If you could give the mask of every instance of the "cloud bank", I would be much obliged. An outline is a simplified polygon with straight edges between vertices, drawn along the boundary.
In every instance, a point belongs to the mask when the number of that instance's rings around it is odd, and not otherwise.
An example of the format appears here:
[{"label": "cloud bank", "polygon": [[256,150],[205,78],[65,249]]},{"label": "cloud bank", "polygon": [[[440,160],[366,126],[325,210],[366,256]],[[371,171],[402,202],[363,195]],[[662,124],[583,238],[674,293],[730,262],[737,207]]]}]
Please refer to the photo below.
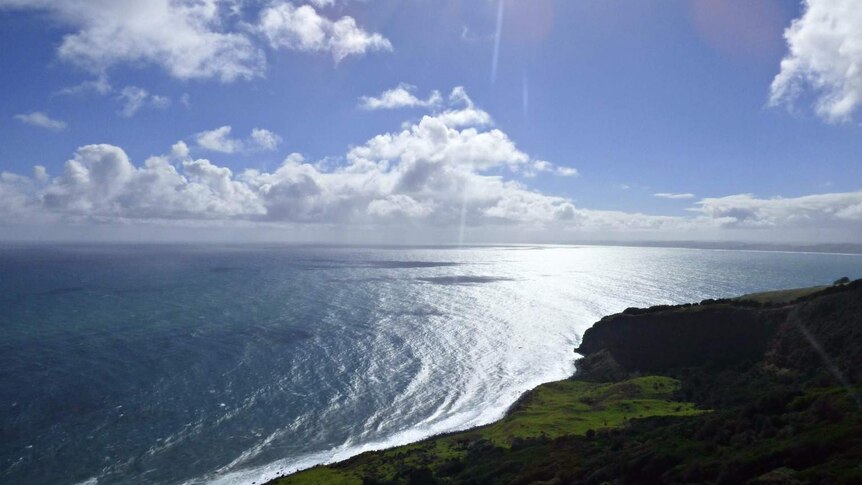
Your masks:
[{"label": "cloud bank", "polygon": [[[448,226],[465,222],[472,225],[520,224],[534,226],[575,219],[578,213],[570,199],[538,193],[507,177],[530,168],[537,162],[520,150],[504,132],[493,127],[490,115],[475,107],[462,89],[455,89],[452,99],[462,106],[427,116],[399,131],[380,134],[346,151],[340,165],[326,169],[323,164],[307,162],[301,154],[289,154],[279,168],[271,172],[245,170],[238,173],[204,159],[193,159],[185,142],[176,143],[169,154],[153,156],[137,167],[120,147],[103,144],[82,146],[64,166],[61,174],[52,177],[45,173],[41,178],[5,174],[0,197],[4,213],[50,220],[96,221],[163,220],[187,220],[367,224],[390,224],[419,219],[430,225]],[[253,141],[262,147],[274,147],[277,141],[273,133],[256,128],[246,140],[232,139],[229,125],[195,135],[198,148],[233,154]]]},{"label": "cloud bank", "polygon": [[[762,198],[747,194],[702,199],[691,206],[685,216],[664,216],[580,208],[572,199],[534,190],[522,181],[539,172],[576,176],[576,169],[558,166],[524,153],[506,133],[495,126],[490,114],[476,107],[461,87],[451,93],[447,108],[407,124],[400,131],[384,132],[348,149],[342,156],[315,162],[293,152],[273,172],[249,169],[238,171],[192,155],[188,145],[179,141],[165,154],[152,156],[136,165],[122,148],[106,144],[82,145],[54,176],[38,165],[32,175],[0,174],[0,220],[4,225],[39,224],[51,228],[61,224],[131,226],[146,224],[217,225],[222,228],[253,226],[308,228],[328,225],[343,231],[362,227],[380,235],[417,234],[436,229],[453,234],[465,228],[487,231],[502,240],[532,235],[559,237],[698,238],[727,234],[773,239],[783,234],[852,235],[862,232],[862,191],[783,198]],[[227,154],[276,148],[281,138],[268,130],[254,129],[245,139],[233,138],[230,124],[195,135],[195,148]],[[687,200],[694,195],[666,193],[658,195]]]},{"label": "cloud bank", "polygon": [[724,226],[758,228],[777,228],[790,226],[815,228],[833,225],[843,225],[859,228],[862,221],[862,191],[855,192],[819,194],[792,198],[758,198],[751,194],[741,194],[717,198],[705,198],[698,202],[695,211],[719,222]]}]

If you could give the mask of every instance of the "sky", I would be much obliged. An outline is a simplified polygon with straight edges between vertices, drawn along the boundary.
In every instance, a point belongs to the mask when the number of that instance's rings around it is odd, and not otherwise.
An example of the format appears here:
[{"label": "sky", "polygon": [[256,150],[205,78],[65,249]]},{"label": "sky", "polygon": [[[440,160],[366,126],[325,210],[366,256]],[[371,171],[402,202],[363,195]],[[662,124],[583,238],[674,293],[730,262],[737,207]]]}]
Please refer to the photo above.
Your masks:
[{"label": "sky", "polygon": [[671,240],[750,241],[784,243],[860,242],[862,231],[862,2],[847,0],[556,1],[552,0],[151,0],[0,0],[0,240],[243,240],[438,244]]}]

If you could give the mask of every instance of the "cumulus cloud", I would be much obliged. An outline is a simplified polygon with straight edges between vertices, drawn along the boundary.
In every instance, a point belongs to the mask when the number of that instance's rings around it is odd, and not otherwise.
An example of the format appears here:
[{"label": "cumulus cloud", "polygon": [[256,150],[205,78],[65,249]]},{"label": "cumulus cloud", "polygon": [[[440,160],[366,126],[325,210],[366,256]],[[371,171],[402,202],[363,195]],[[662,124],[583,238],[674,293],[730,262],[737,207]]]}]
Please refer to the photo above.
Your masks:
[{"label": "cumulus cloud", "polygon": [[281,137],[273,132],[266,129],[258,128],[254,128],[251,133],[250,137],[252,146],[260,150],[270,151],[275,150],[282,141]]},{"label": "cumulus cloud", "polygon": [[259,128],[254,128],[248,138],[244,140],[231,137],[232,128],[229,124],[215,129],[201,132],[194,136],[197,146],[204,150],[229,154],[247,151],[271,151],[276,149],[283,139],[280,136],[268,130]]},{"label": "cumulus cloud", "polygon": [[[181,79],[197,79],[214,78],[226,82],[251,79],[263,75],[266,67],[266,54],[260,38],[265,38],[274,49],[281,47],[304,51],[328,51],[337,62],[349,56],[379,50],[392,50],[391,43],[380,34],[366,32],[348,15],[334,21],[320,15],[310,4],[297,7],[287,1],[271,2],[259,12],[260,25],[249,25],[242,21],[247,4],[233,0],[89,0],[67,1],[41,0],[0,0],[0,9],[28,9],[46,12],[57,22],[74,30],[59,41],[57,53],[60,59],[100,75],[117,64],[152,65],[161,67],[174,77]],[[85,83],[67,88],[67,94],[89,90],[105,90],[104,84]],[[333,3],[321,0],[320,5]]]},{"label": "cumulus cloud", "polygon": [[230,154],[243,150],[243,144],[241,140],[229,137],[233,127],[226,125],[215,129],[201,132],[196,134],[194,138],[198,147],[204,150]]},{"label": "cumulus cloud", "polygon": [[134,86],[127,86],[121,90],[116,98],[121,102],[122,106],[120,113],[123,117],[129,117],[133,116],[141,109],[145,107],[150,107],[158,109],[166,109],[171,103],[171,99],[165,96],[151,94],[145,89]]},{"label": "cumulus cloud", "polygon": [[346,16],[334,21],[322,16],[310,5],[302,5],[298,7],[288,2],[277,2],[262,10],[258,29],[273,49],[284,48],[300,51],[313,52],[329,52],[337,63],[351,55],[361,56],[367,52],[378,51],[392,51],[391,42],[379,33],[371,33],[360,28],[352,17]]},{"label": "cumulus cloud", "polygon": [[804,13],[787,28],[785,34],[789,52],[781,62],[780,71],[773,80],[770,91],[770,104],[791,103],[807,90],[815,96],[814,108],[817,115],[830,122],[841,122],[850,120],[854,112],[862,102],[862,3],[857,0],[806,0]]},{"label": "cumulus cloud", "polygon": [[443,99],[439,92],[435,90],[431,92],[427,99],[420,99],[413,93],[416,87],[408,84],[401,83],[395,88],[387,90],[382,93],[378,96],[364,96],[360,98],[359,103],[360,108],[367,110],[392,109],[418,107],[433,108],[439,106]]},{"label": "cumulus cloud", "polygon": [[[862,229],[862,192],[824,194],[788,199],[762,199],[748,194],[707,199],[695,203],[690,216],[664,216],[590,209],[578,206],[571,198],[536,191],[518,180],[518,175],[537,170],[556,173],[562,168],[522,152],[503,130],[484,124],[463,126],[453,120],[462,118],[455,107],[441,113],[429,114],[397,131],[380,134],[348,150],[344,156],[315,162],[293,153],[272,171],[248,169],[237,172],[203,158],[192,158],[188,145],[180,140],[166,154],[153,156],[136,165],[121,148],[110,145],[83,145],[53,178],[44,168],[35,168],[32,177],[5,173],[0,178],[0,221],[84,222],[174,221],[227,224],[263,224],[374,228],[401,231],[404,224],[425,229],[465,227],[488,230],[549,231],[558,235],[614,234],[635,237],[639,234],[690,235],[732,229],[752,230],[799,228],[857,233]],[[253,139],[264,146],[272,133],[261,129],[242,141],[231,137],[231,126],[224,126],[198,135],[198,145],[226,153],[246,149]],[[480,111],[470,102],[463,101],[460,110]]]},{"label": "cumulus cloud", "polygon": [[[415,126],[403,136],[389,136],[382,147],[375,139],[353,150],[343,166],[325,169],[295,153],[288,156],[280,167],[270,173],[250,169],[237,173],[204,159],[191,159],[184,143],[176,143],[168,155],[152,156],[136,167],[121,148],[109,145],[82,146],[65,165],[61,174],[51,178],[43,168],[36,168],[32,177],[0,173],[0,207],[5,221],[106,221],[137,220],[227,221],[259,223],[336,223],[344,225],[383,226],[421,220],[424,227],[453,227],[463,222],[470,227],[516,226],[526,230],[539,229],[574,234],[702,234],[723,228],[756,230],[829,229],[853,233],[862,230],[862,191],[766,200],[747,194],[701,200],[694,205],[692,217],[664,216],[579,208],[568,198],[544,194],[482,168],[517,163],[530,164],[510,147],[503,148],[500,161],[474,164],[458,158],[431,159],[421,148],[413,155],[401,151],[401,144],[416,144],[430,134]],[[454,150],[471,151],[470,144],[476,143],[476,153],[487,153],[480,138],[470,137],[468,143],[453,136]]]},{"label": "cumulus cloud", "polygon": [[39,111],[35,111],[27,114],[18,114],[14,116],[15,119],[23,123],[30,125],[48,129],[54,131],[63,131],[67,126],[66,122],[54,119],[44,113]]},{"label": "cumulus cloud", "polygon": [[166,0],[139,1],[135,0],[116,0],[108,2],[97,0],[84,0],[72,2],[45,0],[0,0],[0,7],[37,9],[48,12],[58,21],[76,30],[64,36],[58,48],[58,54],[61,59],[99,74],[119,63],[151,64],[160,66],[179,79],[216,78],[226,81],[251,78],[261,74],[265,64],[264,55],[248,36],[240,32],[224,31],[227,21],[221,0],[178,1]]},{"label": "cumulus cloud", "polygon": [[189,157],[190,151],[188,145],[183,141],[177,141],[171,148],[171,157],[175,159],[184,159]]},{"label": "cumulus cloud", "polygon": [[[80,148],[58,176],[37,181],[29,177],[20,177],[28,184],[7,184],[3,192],[18,205],[57,216],[104,219],[183,219],[366,224],[385,224],[420,219],[437,226],[459,224],[462,219],[471,224],[504,224],[521,223],[531,225],[574,220],[577,212],[572,202],[563,197],[543,195],[514,180],[506,180],[500,171],[512,173],[535,162],[500,130],[482,125],[465,127],[453,121],[454,108],[438,116],[429,115],[400,131],[380,134],[349,150],[339,164],[311,163],[298,154],[290,154],[274,172],[247,170],[237,173],[204,159],[192,159],[187,145],[180,141],[171,148],[169,154],[152,157],[136,167],[121,148],[109,145],[89,145]],[[267,130],[255,129],[245,141],[233,138],[228,125],[195,136],[198,147],[230,154],[244,149],[253,141],[261,146],[274,146],[279,138]],[[464,110],[477,110],[471,103]]]},{"label": "cumulus cloud", "polygon": [[204,160],[182,160],[179,171],[166,157],[151,157],[140,167],[135,167],[121,148],[105,144],[80,147],[73,158],[65,163],[63,173],[34,194],[36,203],[51,212],[94,219],[104,218],[211,219],[253,214],[263,212],[257,200],[244,184],[233,180],[233,175],[229,168],[215,166]]},{"label": "cumulus cloud", "polygon": [[695,197],[695,195],[691,193],[679,193],[662,192],[658,193],[654,193],[653,196],[658,198],[671,199],[691,199]]},{"label": "cumulus cloud", "polygon": [[386,91],[377,97],[365,96],[360,98],[359,107],[366,110],[391,109],[410,107],[422,107],[427,108],[433,113],[434,117],[446,125],[454,128],[461,127],[485,127],[493,125],[493,120],[489,114],[483,110],[477,108],[462,86],[456,86],[445,100],[437,90],[432,91],[425,100],[416,97],[412,92],[416,87],[402,83],[398,87]]},{"label": "cumulus cloud", "polygon": [[[27,177],[3,171],[0,174],[0,220],[4,219],[13,221],[21,218],[25,218],[31,211],[37,210],[36,203],[32,196],[35,189],[34,181]],[[39,176],[38,172],[34,168],[34,180]]]}]

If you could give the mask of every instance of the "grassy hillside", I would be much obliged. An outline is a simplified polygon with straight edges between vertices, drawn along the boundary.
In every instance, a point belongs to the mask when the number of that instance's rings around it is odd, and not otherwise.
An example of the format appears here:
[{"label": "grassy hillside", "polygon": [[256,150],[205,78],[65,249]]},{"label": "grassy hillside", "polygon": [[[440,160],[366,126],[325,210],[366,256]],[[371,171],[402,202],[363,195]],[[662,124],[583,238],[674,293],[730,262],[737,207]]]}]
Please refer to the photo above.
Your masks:
[{"label": "grassy hillside", "polygon": [[622,427],[632,419],[659,416],[691,416],[705,412],[695,408],[693,404],[675,401],[672,396],[680,390],[680,381],[668,377],[646,376],[615,383],[595,383],[567,380],[544,384],[523,396],[504,419],[490,425],[426,440],[422,442],[381,451],[365,453],[340,464],[316,467],[278,480],[278,484],[360,484],[364,482],[410,482],[410,476],[427,471],[431,476],[444,475],[455,470],[471,452],[483,447],[509,450],[533,439],[553,439],[568,436],[592,436],[596,430]]}]

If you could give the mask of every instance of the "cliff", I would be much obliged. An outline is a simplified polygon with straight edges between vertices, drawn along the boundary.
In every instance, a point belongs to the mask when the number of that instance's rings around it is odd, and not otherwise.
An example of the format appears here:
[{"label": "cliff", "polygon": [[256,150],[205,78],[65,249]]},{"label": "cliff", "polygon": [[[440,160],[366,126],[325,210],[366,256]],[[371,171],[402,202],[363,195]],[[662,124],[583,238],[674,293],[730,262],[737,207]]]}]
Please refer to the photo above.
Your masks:
[{"label": "cliff", "polygon": [[403,447],[365,453],[341,463],[317,467],[276,480],[280,484],[528,484],[659,483],[862,484],[862,320],[862,280],[830,287],[784,291],[684,305],[634,309],[603,318],[583,335],[577,374],[572,379],[543,385],[526,394],[503,420],[490,425],[437,437]]},{"label": "cliff", "polygon": [[838,373],[849,382],[862,383],[862,279],[848,284],[827,287],[789,302],[769,303],[743,297],[731,300],[709,300],[696,304],[657,307],[645,310],[633,309],[603,318],[586,331],[576,352],[584,356],[579,365],[583,376],[602,366],[615,365],[624,372],[668,372],[687,367],[704,367],[716,369],[759,361],[763,365],[809,374]]}]

